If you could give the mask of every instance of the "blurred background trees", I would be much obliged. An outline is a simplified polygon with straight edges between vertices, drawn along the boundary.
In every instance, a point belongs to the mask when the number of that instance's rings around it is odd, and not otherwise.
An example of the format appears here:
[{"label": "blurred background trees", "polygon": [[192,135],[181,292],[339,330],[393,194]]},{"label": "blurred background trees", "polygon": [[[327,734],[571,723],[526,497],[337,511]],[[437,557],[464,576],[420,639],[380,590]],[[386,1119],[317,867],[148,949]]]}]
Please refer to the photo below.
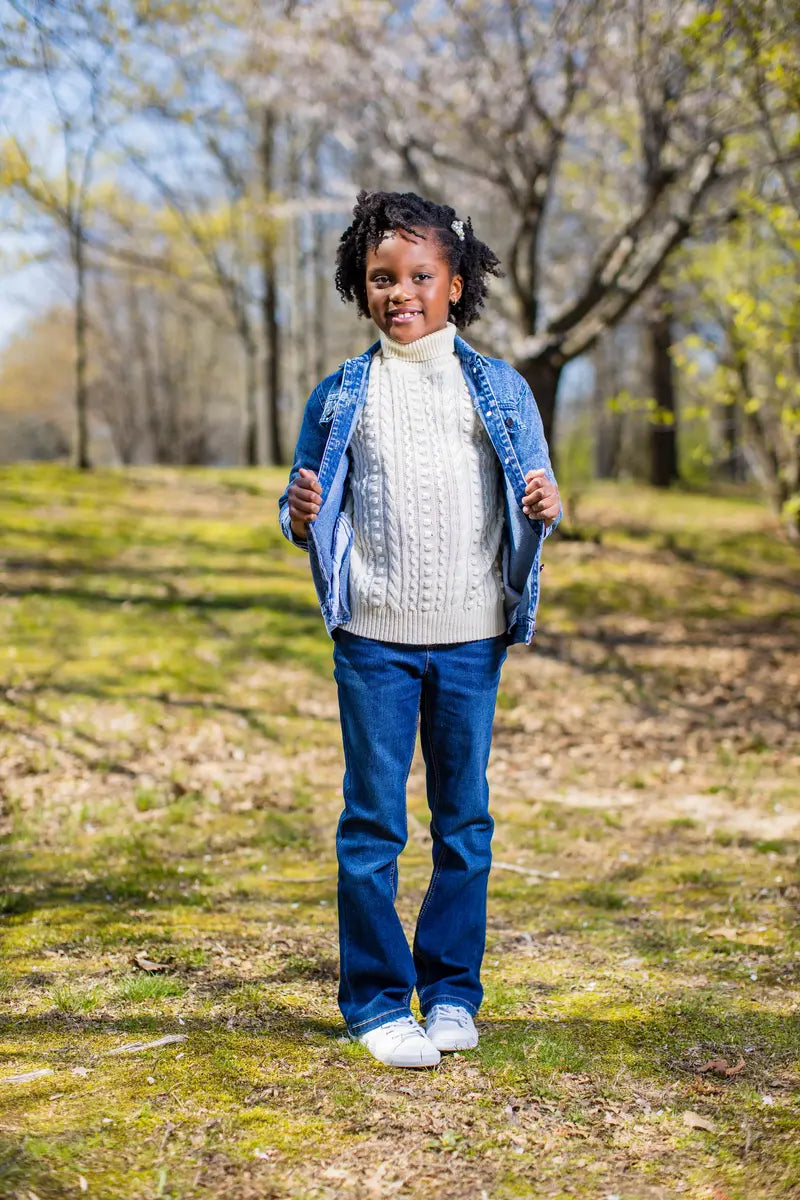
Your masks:
[{"label": "blurred background trees", "polygon": [[577,497],[586,476],[631,474],[657,484],[759,486],[796,536],[800,520],[800,390],[798,257],[800,253],[800,34],[795,11],[780,0],[699,5],[678,0],[612,0],[571,3],[351,0],[319,2],[131,0],[115,3],[5,2],[0,37],[0,206],[5,283],[0,318],[0,453],[4,458],[72,456],[75,462],[278,463],[289,457],[306,396],[317,380],[373,337],[339,301],[331,281],[336,243],[359,187],[411,189],[449,201],[496,249],[506,266],[483,320],[468,335],[479,348],[512,360],[534,389],[568,489]]}]

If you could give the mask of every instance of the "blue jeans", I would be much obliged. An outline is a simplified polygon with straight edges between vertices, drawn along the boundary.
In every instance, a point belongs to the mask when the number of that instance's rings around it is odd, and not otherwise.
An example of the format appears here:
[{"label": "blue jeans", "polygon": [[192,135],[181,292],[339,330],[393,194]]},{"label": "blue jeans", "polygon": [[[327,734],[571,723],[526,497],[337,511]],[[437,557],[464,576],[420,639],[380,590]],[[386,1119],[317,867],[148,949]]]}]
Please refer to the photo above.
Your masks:
[{"label": "blue jeans", "polygon": [[[410,997],[416,985],[423,1016],[438,1002],[456,1003],[476,1014],[484,993],[479,979],[486,934],[486,900],[494,822],[489,812],[486,773],[500,670],[507,654],[505,636],[449,645],[415,646],[369,640],[340,629],[335,636],[334,659],[345,757],[344,806],[337,831],[340,968],[339,1005],[350,1032],[360,1035],[388,1020],[410,1014]],[[418,719],[426,771],[434,869],[418,917],[411,951],[395,908],[398,882],[397,859],[407,840],[406,784],[414,752]]]}]

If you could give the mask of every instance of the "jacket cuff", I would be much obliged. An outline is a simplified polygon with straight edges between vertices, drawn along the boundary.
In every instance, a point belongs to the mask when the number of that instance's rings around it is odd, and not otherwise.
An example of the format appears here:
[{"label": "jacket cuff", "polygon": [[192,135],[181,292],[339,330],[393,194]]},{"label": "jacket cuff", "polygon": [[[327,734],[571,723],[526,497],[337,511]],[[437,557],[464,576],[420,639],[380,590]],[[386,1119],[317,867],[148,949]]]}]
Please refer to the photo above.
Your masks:
[{"label": "jacket cuff", "polygon": [[290,543],[308,552],[308,541],[296,537],[291,527],[288,505],[280,510],[280,522],[282,533]]}]

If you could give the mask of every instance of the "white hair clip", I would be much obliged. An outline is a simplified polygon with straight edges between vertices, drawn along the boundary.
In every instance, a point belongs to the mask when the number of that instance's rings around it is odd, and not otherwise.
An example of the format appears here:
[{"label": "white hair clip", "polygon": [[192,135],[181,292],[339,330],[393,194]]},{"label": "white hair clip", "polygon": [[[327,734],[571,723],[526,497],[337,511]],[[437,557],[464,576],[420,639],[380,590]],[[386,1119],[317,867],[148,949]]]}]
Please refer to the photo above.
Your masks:
[{"label": "white hair clip", "polygon": [[464,241],[464,222],[455,218],[451,223],[451,228],[455,233],[459,239],[459,240]]}]

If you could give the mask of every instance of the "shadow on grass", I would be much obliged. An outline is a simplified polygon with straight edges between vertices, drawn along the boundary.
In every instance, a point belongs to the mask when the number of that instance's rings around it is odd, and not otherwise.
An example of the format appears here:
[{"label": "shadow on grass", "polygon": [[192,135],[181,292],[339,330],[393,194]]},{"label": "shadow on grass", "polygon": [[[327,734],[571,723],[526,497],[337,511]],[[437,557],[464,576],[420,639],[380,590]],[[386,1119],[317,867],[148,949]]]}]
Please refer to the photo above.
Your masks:
[{"label": "shadow on grass", "polygon": [[640,618],[653,621],[668,619],[716,621],[735,629],[770,632],[770,627],[783,622],[797,622],[798,612],[795,607],[773,610],[763,617],[751,615],[752,601],[748,590],[744,587],[734,595],[726,594],[722,608],[718,593],[704,580],[702,588],[698,581],[669,590],[631,578],[629,574],[619,571],[616,576],[607,575],[599,584],[595,577],[548,585],[546,599],[548,604],[565,608],[573,618],[620,616]]},{"label": "shadow on grass", "polygon": [[[162,861],[146,860],[134,853],[130,854],[130,869],[122,874],[101,873],[88,881],[85,876],[86,863],[76,867],[75,878],[33,880],[30,865],[23,861],[12,864],[7,861],[2,872],[3,893],[0,899],[0,914],[6,918],[19,917],[49,909],[57,909],[61,913],[73,911],[77,920],[86,921],[86,908],[93,908],[104,917],[99,923],[117,927],[130,917],[116,906],[121,904],[140,905],[144,910],[175,906],[201,908],[211,902],[209,895],[198,889],[209,882],[201,872],[181,871],[167,865]],[[88,933],[90,927],[86,925],[83,932]]]},{"label": "shadow on grass", "polygon": [[[163,576],[166,570],[173,570],[183,579],[196,579],[225,578],[242,579],[271,577],[276,573],[274,567],[279,564],[283,575],[285,566],[289,564],[288,578],[294,577],[303,563],[287,544],[287,553],[281,549],[269,549],[269,571],[265,570],[264,564],[221,566],[210,558],[208,564],[202,566],[190,564],[178,560],[173,564],[162,564],[156,567],[140,565],[134,567],[114,562],[113,558],[105,556],[98,562],[90,559],[53,559],[45,557],[23,557],[5,556],[2,561],[3,571],[10,573],[40,573],[44,575],[110,576],[138,583],[151,582],[166,589],[169,595],[181,596],[180,589]],[[246,556],[254,559],[263,552],[260,546],[226,550],[224,556]]]},{"label": "shadow on grass", "polygon": [[[249,534],[245,545],[232,545],[201,536],[193,532],[175,532],[168,522],[163,522],[164,533],[156,533],[154,528],[143,528],[143,521],[158,522],[157,515],[134,511],[125,521],[107,528],[101,524],[102,518],[97,515],[97,526],[78,529],[69,521],[42,524],[42,528],[20,527],[8,520],[5,525],[7,535],[22,534],[26,542],[41,542],[45,546],[69,547],[81,555],[76,567],[83,576],[114,567],[114,556],[131,544],[154,551],[171,550],[191,550],[205,552],[208,574],[212,575],[216,557],[235,558],[261,554],[265,557],[279,554],[282,558],[292,549],[277,530],[269,529]],[[19,554],[7,560],[13,565],[32,562],[30,554]],[[297,566],[301,563],[302,551],[296,550]],[[59,559],[47,559],[57,570]],[[175,514],[168,512],[168,521],[174,520]]]},{"label": "shadow on grass", "polygon": [[[674,993],[663,997],[656,1010],[639,1018],[611,1019],[595,1016],[561,1019],[477,1016],[480,1043],[469,1059],[486,1070],[501,1069],[509,1087],[518,1092],[528,1084],[537,1094],[544,1083],[557,1086],[560,1075],[588,1074],[598,1082],[625,1069],[635,1078],[670,1085],[679,1076],[695,1077],[698,1065],[714,1054],[742,1056],[746,1067],[729,1086],[758,1083],[781,1068],[793,1066],[800,1051],[800,1033],[793,1018],[758,1011],[744,1012],[726,1006],[718,995],[701,1004],[693,997]],[[308,1055],[310,1036],[330,1039],[337,1049],[346,1033],[345,1022],[304,1014],[278,997],[266,995],[250,1012],[233,1019],[227,1007],[212,1017],[196,1018],[187,1013],[181,1024],[171,1016],[155,1013],[71,1015],[56,1011],[0,1019],[0,1034],[5,1042],[4,1059],[24,1056],[29,1063],[53,1067],[68,1066],[74,1056],[105,1055],[130,1041],[154,1040],[166,1033],[184,1034],[196,1053],[213,1060],[218,1045],[226,1064],[230,1059],[226,1041],[244,1036],[280,1043]],[[114,1038],[115,1045],[102,1050],[86,1044],[89,1037]],[[286,1070],[292,1078],[298,1061],[292,1056]],[[48,1045],[48,1038],[55,1038],[59,1045]],[[443,1070],[453,1060],[444,1057]],[[75,1043],[63,1042],[72,1033]]]},{"label": "shadow on grass", "polygon": [[[796,548],[774,534],[748,532],[745,539],[739,534],[723,534],[717,531],[714,535],[711,551],[696,537],[687,532],[680,534],[670,532],[656,533],[650,524],[637,524],[617,519],[609,530],[597,531],[595,537],[602,543],[604,533],[609,532],[636,542],[652,543],[653,547],[653,558],[659,558],[666,554],[679,561],[688,563],[702,571],[718,573],[738,581],[773,587],[782,587],[800,595],[800,584],[796,575],[774,574],[753,570],[752,566],[741,561],[743,541],[747,544],[745,554],[787,568],[797,556]],[[603,549],[619,550],[618,545]]]},{"label": "shadow on grass", "polygon": [[270,610],[306,621],[313,617],[315,632],[321,619],[319,606],[281,590],[266,590],[256,595],[192,595],[174,593],[168,596],[116,594],[69,586],[51,588],[40,585],[15,587],[4,584],[1,589],[3,596],[10,598],[40,598],[68,600],[83,606],[141,607],[162,610],[186,609],[193,612],[224,611]]},{"label": "shadow on grass", "polygon": [[[261,717],[257,710],[250,706],[232,704],[210,696],[197,699],[178,697],[168,692],[120,691],[116,689],[44,682],[25,686],[24,697],[60,695],[66,698],[79,697],[98,701],[153,702],[177,710],[199,710],[206,714],[225,713],[244,720],[249,728],[269,741],[275,740],[277,734]],[[2,697],[5,703],[49,726],[63,732],[61,723],[43,713],[33,704],[23,704],[17,695],[10,697],[7,691]],[[121,773],[136,777],[136,772],[123,764],[105,758],[99,762],[81,754],[72,747],[69,751],[73,756],[81,757],[87,766]],[[92,736],[72,727],[69,733],[101,750],[107,750],[113,743]],[[9,727],[9,732],[23,732]]]},{"label": "shadow on grass", "polygon": [[[661,638],[656,630],[630,635],[605,629],[585,628],[570,634],[543,629],[541,642],[536,643],[534,653],[569,666],[581,677],[625,681],[632,689],[641,714],[645,716],[678,715],[688,721],[707,723],[711,709],[719,714],[730,708],[730,723],[739,728],[758,728],[767,714],[763,692],[753,692],[753,684],[770,689],[773,712],[780,701],[788,739],[792,730],[800,729],[800,711],[796,706],[794,685],[790,675],[782,670],[779,656],[795,656],[798,644],[798,614],[778,613],[766,617],[729,620],[716,626],[720,633]],[[701,655],[704,649],[716,650],[722,645],[745,652],[747,668],[723,681],[728,691],[709,705],[708,694],[719,682]],[[690,670],[677,675],[674,665],[668,662],[635,661],[636,648],[674,651],[676,655],[696,655]]]}]

